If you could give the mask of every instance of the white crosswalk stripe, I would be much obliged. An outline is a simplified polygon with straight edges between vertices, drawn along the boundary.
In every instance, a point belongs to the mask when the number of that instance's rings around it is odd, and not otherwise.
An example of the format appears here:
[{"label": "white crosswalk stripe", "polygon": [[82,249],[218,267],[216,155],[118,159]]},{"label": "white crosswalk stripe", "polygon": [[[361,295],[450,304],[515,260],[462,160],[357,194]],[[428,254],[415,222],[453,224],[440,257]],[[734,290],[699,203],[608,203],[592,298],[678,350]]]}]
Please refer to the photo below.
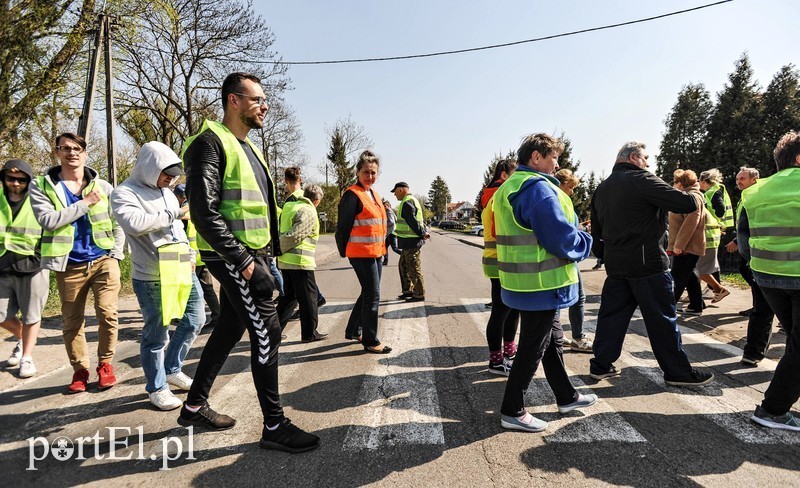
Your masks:
[{"label": "white crosswalk stripe", "polygon": [[[545,436],[549,442],[570,443],[598,441],[636,442],[647,442],[645,438],[606,402],[600,397],[597,403],[590,408],[581,411],[583,416],[548,416],[549,427]],[[526,392],[525,399],[529,412],[536,416],[543,414],[550,414],[556,411],[555,402],[551,391],[545,380],[536,377]],[[463,304],[477,329],[485,334],[485,329],[490,313],[484,309],[484,301],[461,299]],[[568,371],[574,386],[583,394],[594,393],[587,385],[570,371]]]},{"label": "white crosswalk stripe", "polygon": [[428,326],[424,308],[417,303],[399,303],[380,306],[384,316],[380,323],[380,338],[387,344],[402,344],[405,352],[401,365],[398,348],[384,356],[376,355],[374,365],[367,373],[359,394],[354,423],[348,430],[343,446],[346,450],[373,449],[397,445],[444,445],[444,437],[430,350]]}]

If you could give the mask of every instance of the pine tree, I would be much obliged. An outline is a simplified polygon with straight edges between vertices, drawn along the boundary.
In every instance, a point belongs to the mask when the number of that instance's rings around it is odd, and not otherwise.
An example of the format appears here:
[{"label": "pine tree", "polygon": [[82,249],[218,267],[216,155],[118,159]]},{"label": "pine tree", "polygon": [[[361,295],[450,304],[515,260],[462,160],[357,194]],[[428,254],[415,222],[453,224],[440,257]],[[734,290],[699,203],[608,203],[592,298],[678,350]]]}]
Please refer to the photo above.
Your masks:
[{"label": "pine tree", "polygon": [[762,176],[767,176],[773,174],[776,168],[772,156],[773,149],[781,136],[790,130],[800,130],[800,81],[798,77],[798,72],[793,65],[786,65],[775,75],[764,93],[762,100],[763,114],[762,124],[764,140],[761,159],[748,165],[758,168]]},{"label": "pine tree", "polygon": [[337,129],[333,133],[331,137],[330,153],[326,156],[331,165],[334,175],[333,175],[339,190],[340,196],[355,180],[355,175],[354,166],[348,163],[346,157],[346,150],[341,132]]},{"label": "pine tree", "polygon": [[482,210],[480,201],[484,188],[493,182],[494,173],[499,162],[507,159],[516,160],[516,151],[510,150],[504,157],[500,154],[496,154],[489,165],[483,176],[483,183],[480,190],[477,195],[475,200],[474,205],[478,213]]},{"label": "pine tree", "polygon": [[741,166],[758,164],[762,157],[762,148],[763,134],[760,125],[761,115],[760,90],[758,84],[753,78],[753,71],[746,53],[735,63],[735,70],[728,76],[728,82],[717,96],[717,102],[709,121],[707,135],[701,154],[701,159],[693,164],[697,172],[717,167],[722,172],[729,192],[733,192],[735,188],[735,177]]},{"label": "pine tree", "polygon": [[446,218],[447,206],[451,199],[451,195],[448,187],[445,181],[439,176],[437,176],[432,183],[428,195],[428,202],[435,218],[440,219]]},{"label": "pine tree", "polygon": [[588,213],[590,202],[590,193],[582,177],[579,172],[581,161],[574,161],[572,157],[572,144],[570,139],[562,132],[559,137],[564,146],[564,150],[558,158],[558,164],[560,169],[568,169],[572,171],[574,175],[580,179],[581,183],[574,191],[571,197],[573,201],[573,205],[576,213],[581,220],[585,220]]},{"label": "pine tree", "polygon": [[671,181],[672,175],[675,170],[681,168],[698,169],[701,162],[700,155],[708,128],[709,117],[713,109],[713,105],[708,92],[703,84],[689,84],[684,86],[678,94],[678,98],[670,113],[664,121],[666,127],[660,147],[660,152],[657,158],[657,165],[656,174],[667,181]]}]

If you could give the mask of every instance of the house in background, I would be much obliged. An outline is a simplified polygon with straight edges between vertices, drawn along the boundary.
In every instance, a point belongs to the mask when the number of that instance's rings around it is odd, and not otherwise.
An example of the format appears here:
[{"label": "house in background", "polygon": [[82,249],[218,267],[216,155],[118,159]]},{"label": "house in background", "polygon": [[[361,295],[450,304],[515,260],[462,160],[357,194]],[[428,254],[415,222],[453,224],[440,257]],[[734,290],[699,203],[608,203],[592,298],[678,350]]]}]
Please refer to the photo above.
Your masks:
[{"label": "house in background", "polygon": [[449,203],[447,206],[447,220],[453,220],[466,221],[472,218],[475,214],[475,206],[468,202],[464,201],[460,202]]}]

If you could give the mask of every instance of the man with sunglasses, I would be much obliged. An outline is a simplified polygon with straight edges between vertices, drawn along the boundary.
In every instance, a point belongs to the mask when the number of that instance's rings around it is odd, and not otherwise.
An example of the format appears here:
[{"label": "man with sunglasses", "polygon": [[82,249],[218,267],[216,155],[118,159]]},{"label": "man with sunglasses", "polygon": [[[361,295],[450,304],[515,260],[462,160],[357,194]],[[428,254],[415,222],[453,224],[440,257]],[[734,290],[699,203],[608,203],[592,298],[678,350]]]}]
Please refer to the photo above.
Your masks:
[{"label": "man with sunglasses", "polygon": [[186,141],[183,158],[187,175],[187,191],[191,216],[197,231],[197,246],[209,272],[219,281],[222,288],[220,317],[202,353],[191,388],[177,423],[217,430],[231,429],[235,424],[235,419],[211,409],[208,403],[210,389],[232,349],[248,330],[251,347],[251,370],[264,420],[260,447],[295,453],[313,450],[319,445],[319,437],[301,430],[285,417],[280,404],[278,377],[278,350],[281,339],[281,328],[273,299],[276,283],[270,271],[272,256],[280,255],[279,230],[275,187],[261,152],[247,137],[250,130],[262,128],[268,109],[263,89],[257,77],[243,73],[231,73],[223,82],[221,91],[224,116],[221,123],[206,120],[199,133]]},{"label": "man with sunglasses", "polygon": [[[7,362],[8,367],[19,365],[19,376],[24,379],[35,375],[37,371],[32,356],[40,326],[41,314],[49,295],[49,271],[40,267],[40,251],[41,229],[33,213],[28,192],[34,171],[25,161],[13,159],[6,162],[0,172],[2,187],[0,194],[0,228],[2,232],[0,239],[0,326],[11,332],[19,340]],[[21,320],[17,316],[17,312],[21,312]]]},{"label": "man with sunglasses", "polygon": [[99,333],[98,348],[98,386],[102,390],[112,387],[117,381],[111,363],[115,352],[118,330],[118,298],[120,287],[120,274],[119,261],[123,260],[124,233],[113,219],[108,201],[113,186],[99,177],[96,171],[86,166],[86,140],[75,133],[62,133],[55,138],[56,155],[60,163],[33,181],[30,194],[33,211],[43,231],[41,251],[43,268],[55,271],[64,322],[63,336],[67,352],[74,374],[67,392],[76,393],[87,391],[90,363],[85,335],[85,303],[89,290],[93,293]]}]

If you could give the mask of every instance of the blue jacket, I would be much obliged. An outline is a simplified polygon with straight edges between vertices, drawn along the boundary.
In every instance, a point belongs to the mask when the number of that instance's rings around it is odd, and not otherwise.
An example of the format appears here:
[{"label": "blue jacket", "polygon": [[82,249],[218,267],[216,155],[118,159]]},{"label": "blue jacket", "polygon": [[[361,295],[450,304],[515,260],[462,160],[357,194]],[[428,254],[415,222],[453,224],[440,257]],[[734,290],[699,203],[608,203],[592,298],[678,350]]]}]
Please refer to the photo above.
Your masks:
[{"label": "blue jacket", "polygon": [[[520,225],[532,229],[541,245],[553,255],[578,262],[584,260],[591,254],[592,238],[588,233],[578,230],[576,226],[567,220],[558,199],[557,190],[541,179],[530,179],[524,183],[518,192],[511,196],[510,202],[515,218]],[[537,292],[514,292],[502,288],[501,295],[502,301],[508,306],[514,309],[527,311],[550,310],[569,307],[578,301],[578,283],[557,289]],[[554,177],[540,173],[558,187],[559,182]],[[520,166],[517,171],[536,172],[526,166]]]}]

